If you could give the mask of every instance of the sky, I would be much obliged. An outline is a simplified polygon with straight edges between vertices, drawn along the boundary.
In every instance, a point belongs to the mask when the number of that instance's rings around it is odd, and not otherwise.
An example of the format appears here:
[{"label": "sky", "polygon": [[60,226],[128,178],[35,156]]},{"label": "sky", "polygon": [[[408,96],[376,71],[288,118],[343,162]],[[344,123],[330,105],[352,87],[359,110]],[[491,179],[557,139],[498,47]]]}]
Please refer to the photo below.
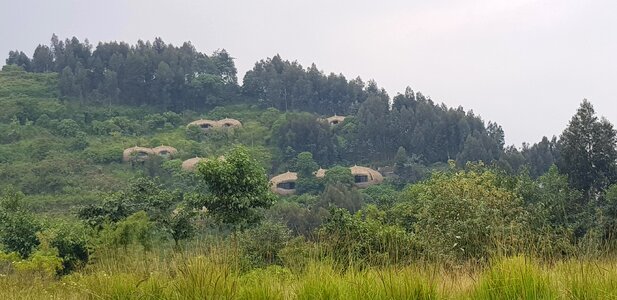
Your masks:
[{"label": "sky", "polygon": [[19,49],[30,55],[38,44],[48,44],[53,32],[63,39],[75,36],[95,44],[99,41],[124,41],[132,43],[162,37],[166,42],[178,45],[189,40],[199,51],[207,53],[224,48],[234,57],[240,78],[259,60],[279,54],[285,59],[296,60],[305,67],[313,63],[326,73],[342,73],[349,79],[361,76],[365,81],[373,79],[393,97],[409,86],[436,101],[452,107],[461,106],[488,120],[502,125],[506,135],[506,143],[520,147],[523,142],[536,143],[544,136],[560,135],[584,98],[590,99],[598,114],[617,124],[617,32],[617,1],[599,0],[548,0],[544,1],[522,0],[385,0],[377,1],[355,0],[263,0],[259,1],[161,0],[22,0],[18,1],[0,0],[0,57],[4,59],[10,50]]}]

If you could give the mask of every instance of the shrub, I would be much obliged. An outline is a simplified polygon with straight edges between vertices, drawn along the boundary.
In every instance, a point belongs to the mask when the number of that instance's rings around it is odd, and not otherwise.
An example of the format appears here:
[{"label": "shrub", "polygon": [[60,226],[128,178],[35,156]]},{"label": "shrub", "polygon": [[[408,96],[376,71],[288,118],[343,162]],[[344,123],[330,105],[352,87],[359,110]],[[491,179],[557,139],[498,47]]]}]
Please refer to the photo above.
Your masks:
[{"label": "shrub", "polygon": [[88,262],[90,254],[89,245],[89,236],[85,227],[80,223],[76,223],[62,222],[48,230],[50,246],[56,248],[58,252],[57,256],[62,259],[62,274],[66,274],[82,267]]},{"label": "shrub", "polygon": [[285,225],[269,221],[265,221],[258,226],[245,231],[245,232],[240,235],[239,243],[245,257],[254,267],[258,267],[270,264],[281,263],[279,253],[290,239],[290,231]]},{"label": "shrub", "polygon": [[485,260],[497,251],[514,252],[518,250],[519,242],[523,240],[523,230],[525,226],[526,216],[521,199],[512,192],[498,185],[498,178],[495,173],[485,170],[472,170],[447,173],[437,173],[428,181],[411,186],[403,192],[402,198],[412,204],[406,207],[415,210],[407,214],[415,215],[417,221],[414,225],[415,233],[425,249],[428,256],[434,259],[447,261],[472,259],[479,260]]},{"label": "shrub", "polygon": [[63,136],[68,137],[75,137],[80,131],[80,127],[78,123],[71,119],[63,119],[58,123],[57,128],[58,133]]}]

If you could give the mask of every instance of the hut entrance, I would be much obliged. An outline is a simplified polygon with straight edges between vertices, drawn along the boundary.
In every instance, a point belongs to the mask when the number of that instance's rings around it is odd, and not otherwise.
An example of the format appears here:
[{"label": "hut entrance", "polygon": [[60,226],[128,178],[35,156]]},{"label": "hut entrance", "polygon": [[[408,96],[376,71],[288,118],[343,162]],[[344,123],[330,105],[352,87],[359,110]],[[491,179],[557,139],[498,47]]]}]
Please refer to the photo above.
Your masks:
[{"label": "hut entrance", "polygon": [[288,182],[284,182],[277,184],[277,188],[289,190],[291,190],[295,189],[295,187],[296,183],[292,181]]},{"label": "hut entrance", "polygon": [[336,125],[340,123],[339,122],[338,120],[335,120],[331,122],[332,125]]},{"label": "hut entrance", "polygon": [[354,178],[354,182],[357,183],[364,183],[369,181],[368,175],[355,175]]},{"label": "hut entrance", "polygon": [[212,126],[209,124],[202,124],[199,126],[203,129],[208,129]]},{"label": "hut entrance", "polygon": [[137,152],[135,156],[136,156],[136,158],[140,159],[144,159],[148,157],[148,153],[140,151],[141,152]]},{"label": "hut entrance", "polygon": [[225,123],[224,122],[223,127],[231,127],[234,125],[230,123]]}]

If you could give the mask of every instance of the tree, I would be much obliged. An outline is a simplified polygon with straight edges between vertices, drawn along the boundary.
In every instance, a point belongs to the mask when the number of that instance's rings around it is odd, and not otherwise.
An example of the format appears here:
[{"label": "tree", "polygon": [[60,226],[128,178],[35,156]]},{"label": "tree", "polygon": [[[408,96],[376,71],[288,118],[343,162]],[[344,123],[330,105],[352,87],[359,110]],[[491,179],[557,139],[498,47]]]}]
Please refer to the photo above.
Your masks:
[{"label": "tree", "polygon": [[67,66],[62,71],[60,75],[58,83],[59,89],[61,94],[65,96],[72,97],[78,96],[78,91],[75,82],[75,77],[71,68]]},{"label": "tree", "polygon": [[39,45],[35,50],[32,59],[32,72],[48,72],[53,71],[53,55],[49,47],[45,45]]},{"label": "tree", "polygon": [[353,186],[354,182],[354,178],[349,168],[340,166],[336,166],[329,169],[325,172],[324,182],[326,185],[341,184],[349,187]]},{"label": "tree", "polygon": [[3,246],[5,251],[10,252],[16,252],[20,254],[22,258],[27,258],[36,248],[39,244],[39,240],[37,234],[42,228],[41,224],[34,217],[23,205],[22,201],[24,196],[21,192],[11,189],[6,189],[0,197],[0,242]]},{"label": "tree", "polygon": [[298,178],[296,184],[296,192],[300,194],[307,193],[319,193],[322,189],[321,180],[315,176],[315,173],[318,169],[318,165],[313,159],[313,155],[309,152],[302,152],[297,155],[295,166],[295,169],[298,175]]},{"label": "tree", "polygon": [[612,124],[605,119],[600,120],[596,117],[594,109],[591,103],[585,99],[561,136],[559,144],[561,151],[561,158],[558,165],[561,172],[568,175],[571,185],[587,194],[587,200],[591,200],[613,183],[617,182],[617,135]]},{"label": "tree", "polygon": [[259,220],[257,209],[271,206],[275,198],[271,192],[265,170],[248,153],[247,149],[242,146],[238,146],[225,155],[225,159],[210,160],[198,165],[197,172],[204,181],[208,188],[209,194],[205,196],[204,206],[220,223],[233,225],[237,229],[241,229]]},{"label": "tree", "polygon": [[24,52],[20,51],[10,51],[9,54],[8,58],[6,60],[6,64],[9,65],[16,65],[21,67],[26,71],[30,71],[31,69],[31,62],[27,55]]}]

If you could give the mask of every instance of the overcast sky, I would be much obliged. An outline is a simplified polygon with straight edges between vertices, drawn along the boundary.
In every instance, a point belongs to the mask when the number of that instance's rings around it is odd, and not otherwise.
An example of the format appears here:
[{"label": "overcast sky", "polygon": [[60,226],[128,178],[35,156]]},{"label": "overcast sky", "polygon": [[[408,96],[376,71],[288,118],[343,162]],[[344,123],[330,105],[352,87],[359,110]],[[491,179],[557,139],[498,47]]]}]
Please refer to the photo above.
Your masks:
[{"label": "overcast sky", "polygon": [[30,55],[38,43],[47,44],[53,32],[63,39],[69,37],[87,38],[92,42],[116,40],[133,43],[139,39],[150,40],[158,36],[176,45],[189,39],[200,51],[208,53],[223,47],[235,56],[240,78],[256,61],[279,53],[284,58],[297,61],[306,67],[314,62],[325,72],[343,73],[348,78],[374,79],[393,96],[408,86],[429,96],[436,102],[471,109],[485,120],[497,121],[505,130],[507,143],[519,146],[523,142],[538,142],[542,136],[560,135],[583,98],[590,99],[598,113],[617,124],[617,1],[529,0],[432,0],[428,1],[292,0],[233,1],[185,0],[166,1],[158,0],[55,0],[0,0],[0,55],[3,60],[11,49],[22,50]]}]

